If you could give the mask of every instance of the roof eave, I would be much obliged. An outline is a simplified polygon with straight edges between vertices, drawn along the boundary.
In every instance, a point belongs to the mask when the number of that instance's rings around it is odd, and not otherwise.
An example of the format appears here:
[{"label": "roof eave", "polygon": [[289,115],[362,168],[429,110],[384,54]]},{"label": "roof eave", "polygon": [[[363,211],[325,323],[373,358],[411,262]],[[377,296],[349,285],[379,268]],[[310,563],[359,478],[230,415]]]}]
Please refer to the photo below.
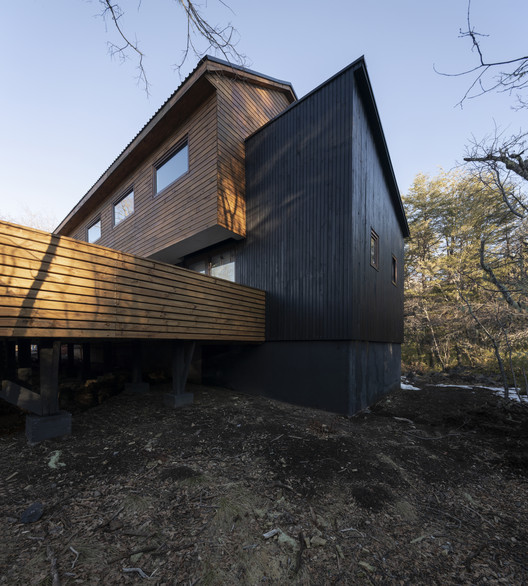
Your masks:
[{"label": "roof eave", "polygon": [[[96,193],[100,191],[107,182],[130,157],[172,110],[193,87],[210,72],[215,73],[223,72],[228,75],[232,75],[238,77],[242,76],[250,81],[275,88],[286,93],[291,101],[295,101],[297,98],[292,86],[289,82],[278,80],[250,70],[229,63],[215,57],[205,56],[200,61],[195,68],[131,141],[108,168],[61,222],[53,232],[60,235],[70,227]],[[211,91],[215,91],[210,81],[205,82],[211,86]]]}]

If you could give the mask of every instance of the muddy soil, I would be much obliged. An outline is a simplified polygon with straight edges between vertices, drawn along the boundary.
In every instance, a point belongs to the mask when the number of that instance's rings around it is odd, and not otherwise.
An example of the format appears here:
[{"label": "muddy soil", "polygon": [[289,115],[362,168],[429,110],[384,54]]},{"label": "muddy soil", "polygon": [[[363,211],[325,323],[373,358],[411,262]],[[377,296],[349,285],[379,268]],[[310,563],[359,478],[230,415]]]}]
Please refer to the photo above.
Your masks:
[{"label": "muddy soil", "polygon": [[[0,584],[219,584],[523,584],[528,583],[528,407],[501,399],[489,391],[423,386],[421,391],[400,391],[387,397],[367,411],[351,418],[212,388],[194,386],[195,404],[174,411],[163,407],[164,385],[157,385],[145,396],[118,394],[97,407],[74,411],[73,436],[29,447],[14,412],[7,415],[0,441]],[[33,504],[34,518],[26,519]]]}]

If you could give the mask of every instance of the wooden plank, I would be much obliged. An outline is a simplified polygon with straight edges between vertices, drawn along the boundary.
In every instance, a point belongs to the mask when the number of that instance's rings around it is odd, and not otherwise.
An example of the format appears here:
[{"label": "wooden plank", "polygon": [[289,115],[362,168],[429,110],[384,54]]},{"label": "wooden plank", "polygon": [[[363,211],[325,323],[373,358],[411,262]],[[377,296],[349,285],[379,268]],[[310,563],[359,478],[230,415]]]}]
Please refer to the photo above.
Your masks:
[{"label": "wooden plank", "polygon": [[40,393],[42,408],[42,415],[52,415],[58,413],[59,409],[59,391],[58,382],[60,351],[60,340],[55,340],[50,344],[42,345],[39,349],[40,371]]},{"label": "wooden plank", "polygon": [[0,336],[41,337],[60,336],[68,339],[127,338],[173,338],[209,340],[264,340],[265,293],[234,283],[201,275],[181,268],[84,243],[80,245],[70,239],[0,222]]},{"label": "wooden plank", "polygon": [[39,415],[43,414],[41,398],[39,394],[29,390],[9,380],[2,380],[0,392],[0,397],[10,403],[18,407]]}]

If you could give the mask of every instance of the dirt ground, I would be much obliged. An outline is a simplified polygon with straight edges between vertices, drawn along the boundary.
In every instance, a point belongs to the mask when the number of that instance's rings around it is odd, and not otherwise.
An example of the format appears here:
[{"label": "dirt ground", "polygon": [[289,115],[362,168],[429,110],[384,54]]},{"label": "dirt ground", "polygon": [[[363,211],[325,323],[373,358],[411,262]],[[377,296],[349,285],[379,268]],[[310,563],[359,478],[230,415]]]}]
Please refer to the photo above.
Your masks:
[{"label": "dirt ground", "polygon": [[[51,440],[29,447],[15,412],[0,418],[0,584],[245,584],[528,584],[528,407],[500,399],[489,391],[434,387],[422,384],[420,391],[403,390],[389,396],[365,412],[351,418],[212,388],[194,386],[195,404],[174,411],[163,407],[163,385],[154,386],[148,395],[117,395],[88,410],[73,406],[73,435],[63,440]],[[28,510],[31,505],[36,515],[27,522]]]}]

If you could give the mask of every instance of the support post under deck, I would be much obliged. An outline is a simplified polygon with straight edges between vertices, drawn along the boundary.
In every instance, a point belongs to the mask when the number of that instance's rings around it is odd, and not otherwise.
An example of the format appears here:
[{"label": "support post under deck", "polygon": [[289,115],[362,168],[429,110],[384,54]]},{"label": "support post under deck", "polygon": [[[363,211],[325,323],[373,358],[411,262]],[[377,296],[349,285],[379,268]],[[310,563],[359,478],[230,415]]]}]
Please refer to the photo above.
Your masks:
[{"label": "support post under deck", "polygon": [[173,343],[171,355],[172,385],[172,389],[171,393],[167,393],[164,398],[165,405],[169,407],[176,408],[193,402],[193,393],[185,393],[185,387],[195,347],[195,341],[177,341]]},{"label": "support post under deck", "polygon": [[58,376],[61,345],[59,339],[51,342],[45,342],[39,345],[40,377],[40,393],[41,415],[31,414],[26,415],[26,436],[29,443],[37,443],[44,440],[71,434],[71,416],[69,412],[59,410],[59,395]]},{"label": "support post under deck", "polygon": [[148,392],[150,387],[149,383],[143,382],[142,376],[143,356],[143,352],[142,341],[133,343],[131,358],[132,360],[132,381],[125,384],[125,392],[132,393],[144,393]]}]

